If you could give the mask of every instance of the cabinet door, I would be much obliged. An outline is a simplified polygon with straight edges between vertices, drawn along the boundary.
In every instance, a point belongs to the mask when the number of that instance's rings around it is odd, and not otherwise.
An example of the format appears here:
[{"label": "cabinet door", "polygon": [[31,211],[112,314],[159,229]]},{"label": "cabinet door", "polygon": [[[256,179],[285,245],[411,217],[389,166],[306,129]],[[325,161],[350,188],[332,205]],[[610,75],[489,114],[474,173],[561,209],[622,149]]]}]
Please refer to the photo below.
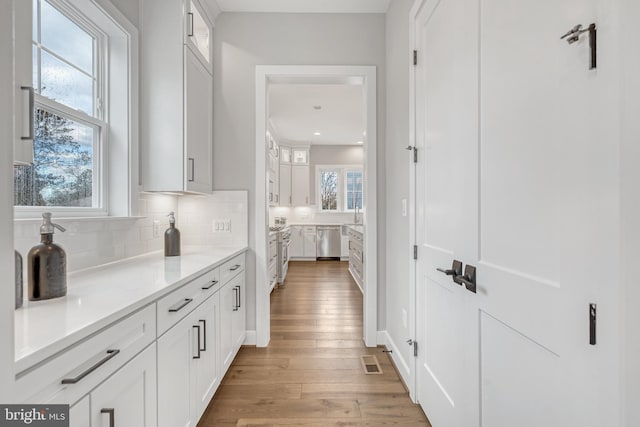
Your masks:
[{"label": "cabinet door", "polygon": [[349,237],[344,235],[342,236],[341,237],[341,259],[348,259],[349,255]]},{"label": "cabinet door", "polygon": [[198,354],[193,347],[193,319],[190,314],[157,340],[158,350],[158,427],[187,427],[196,425],[197,417],[192,412],[190,404],[191,396],[190,372],[192,359]]},{"label": "cabinet door", "polygon": [[245,290],[245,276],[244,272],[238,275],[232,282],[234,293],[234,298],[236,298],[236,309],[233,313],[232,330],[233,351],[234,355],[243,343],[246,335],[246,327]]},{"label": "cabinet door", "polygon": [[194,419],[199,419],[202,414],[208,405],[219,383],[220,379],[217,363],[217,346],[216,341],[218,333],[218,316],[219,296],[217,293],[208,299],[191,315],[192,319],[192,325],[198,326],[197,331],[200,335],[200,357],[197,359],[192,359],[191,380],[192,386],[192,414],[194,414]]},{"label": "cabinet door", "polygon": [[309,163],[309,150],[307,149],[298,149],[294,148],[293,150],[292,148],[292,163],[298,165],[308,165]]},{"label": "cabinet door", "polygon": [[295,258],[299,258],[304,256],[303,234],[302,232],[303,228],[298,226],[291,226],[291,243],[289,249],[290,257]]},{"label": "cabinet door", "polygon": [[197,0],[187,0],[187,10],[185,27],[186,31],[186,42],[204,65],[210,74],[212,73],[212,26],[207,15],[203,8]]},{"label": "cabinet door", "polygon": [[186,187],[188,191],[201,192],[212,192],[212,124],[213,120],[212,93],[212,77],[190,48],[185,47],[185,130],[186,151],[187,155],[186,164]]},{"label": "cabinet door", "polygon": [[315,231],[313,232],[305,231],[303,237],[303,249],[304,257],[311,258],[316,258],[316,235]]},{"label": "cabinet door", "polygon": [[70,407],[69,418],[69,427],[87,427],[91,424],[90,420],[91,416],[90,407],[90,396],[88,395],[81,400],[72,406]]},{"label": "cabinet door", "polygon": [[236,305],[235,291],[233,289],[233,279],[220,290],[220,333],[219,348],[220,372],[226,372],[233,359],[233,352],[232,329],[233,316]]},{"label": "cabinet door", "polygon": [[14,58],[14,88],[15,92],[14,103],[15,118],[14,131],[14,162],[25,164],[33,163],[33,109],[33,98],[32,49],[31,45],[32,35],[32,9],[33,2],[14,0],[13,3],[15,43]]},{"label": "cabinet door", "polygon": [[283,164],[290,164],[291,162],[291,148],[289,147],[280,146],[280,163]]},{"label": "cabinet door", "polygon": [[291,187],[292,183],[291,176],[291,164],[280,164],[279,185],[280,206],[291,206],[292,202],[292,191]]},{"label": "cabinet door", "polygon": [[292,183],[292,206],[304,206],[309,204],[309,165],[293,165],[291,177]]},{"label": "cabinet door", "polygon": [[[92,410],[91,423],[93,427],[107,426],[111,425],[124,426],[157,427],[156,374],[156,345],[152,344],[91,393],[91,406]],[[171,401],[169,406],[174,406]]]}]

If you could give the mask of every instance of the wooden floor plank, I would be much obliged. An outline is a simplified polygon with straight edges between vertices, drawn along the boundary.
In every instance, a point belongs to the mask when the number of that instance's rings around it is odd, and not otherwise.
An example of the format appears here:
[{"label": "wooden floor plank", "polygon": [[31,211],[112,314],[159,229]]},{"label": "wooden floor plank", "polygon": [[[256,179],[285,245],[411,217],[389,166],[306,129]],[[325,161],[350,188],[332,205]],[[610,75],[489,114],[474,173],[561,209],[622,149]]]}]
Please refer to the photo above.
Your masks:
[{"label": "wooden floor plank", "polygon": [[[291,262],[285,285],[275,289],[271,296],[271,339],[269,347],[244,346],[239,352],[201,421],[198,427],[300,426],[313,427],[431,427],[418,406],[412,403],[389,358],[382,348],[366,348],[363,343],[362,294],[353,281],[344,262]],[[360,357],[364,355],[375,355],[383,371],[382,375],[365,375]]]}]

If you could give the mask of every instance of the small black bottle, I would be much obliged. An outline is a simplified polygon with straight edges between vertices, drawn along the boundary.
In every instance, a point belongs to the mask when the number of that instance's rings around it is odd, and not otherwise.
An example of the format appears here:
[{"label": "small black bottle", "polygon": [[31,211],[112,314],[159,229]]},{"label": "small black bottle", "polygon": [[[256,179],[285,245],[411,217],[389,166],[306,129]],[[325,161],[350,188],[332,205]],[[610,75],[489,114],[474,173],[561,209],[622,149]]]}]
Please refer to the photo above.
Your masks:
[{"label": "small black bottle", "polygon": [[169,228],[165,231],[164,236],[164,250],[165,256],[169,257],[176,256],[180,256],[180,234],[179,230],[175,226],[175,217],[174,212],[170,212],[169,216]]},{"label": "small black bottle", "polygon": [[61,232],[66,230],[59,225],[51,222],[52,213],[43,213],[43,223],[40,228],[41,239],[41,243],[33,247],[28,254],[28,300],[35,301],[61,297],[65,296],[67,292],[66,271],[66,255],[64,249],[53,242],[54,229],[58,228]]}]

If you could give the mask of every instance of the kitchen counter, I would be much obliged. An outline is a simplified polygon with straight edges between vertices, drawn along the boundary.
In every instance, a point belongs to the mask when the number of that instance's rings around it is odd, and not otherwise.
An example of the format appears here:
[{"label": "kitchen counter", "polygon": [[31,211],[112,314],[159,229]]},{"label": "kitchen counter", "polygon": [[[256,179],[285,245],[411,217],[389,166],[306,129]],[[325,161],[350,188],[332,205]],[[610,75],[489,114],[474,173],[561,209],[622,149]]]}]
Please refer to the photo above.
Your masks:
[{"label": "kitchen counter", "polygon": [[364,229],[363,225],[358,225],[348,224],[347,227],[358,233],[363,234],[364,234]]},{"label": "kitchen counter", "polygon": [[66,297],[34,302],[25,301],[24,307],[15,311],[15,352],[16,372],[19,373],[37,364],[150,303],[239,254],[246,251],[247,247],[194,247],[182,247],[182,256],[165,258],[162,252],[156,252],[69,274],[67,279],[68,291]]}]

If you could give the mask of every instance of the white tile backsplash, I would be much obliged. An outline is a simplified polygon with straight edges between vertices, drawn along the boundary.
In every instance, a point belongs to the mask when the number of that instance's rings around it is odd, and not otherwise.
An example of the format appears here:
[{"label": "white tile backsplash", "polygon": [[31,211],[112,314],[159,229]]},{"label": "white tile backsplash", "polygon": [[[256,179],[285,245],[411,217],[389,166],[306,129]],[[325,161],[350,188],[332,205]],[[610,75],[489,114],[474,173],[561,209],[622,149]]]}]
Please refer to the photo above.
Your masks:
[{"label": "white tile backsplash", "polygon": [[[182,245],[248,245],[248,194],[245,190],[231,192],[215,192],[210,196],[181,196],[145,193],[140,193],[138,217],[126,218],[96,218],[68,219],[54,218],[54,222],[59,223],[68,230],[64,233],[56,232],[54,240],[65,249],[67,256],[67,271],[71,272],[88,268],[151,252],[163,250],[163,239],[164,231],[168,226],[167,214],[172,211],[176,212],[177,226],[181,233]],[[26,268],[28,250],[40,241],[39,228],[42,220],[16,220],[14,224],[15,247],[22,254]],[[230,232],[212,233],[212,223],[213,219],[230,220],[232,224]],[[160,224],[160,236],[153,237],[153,220],[158,220]]]}]

